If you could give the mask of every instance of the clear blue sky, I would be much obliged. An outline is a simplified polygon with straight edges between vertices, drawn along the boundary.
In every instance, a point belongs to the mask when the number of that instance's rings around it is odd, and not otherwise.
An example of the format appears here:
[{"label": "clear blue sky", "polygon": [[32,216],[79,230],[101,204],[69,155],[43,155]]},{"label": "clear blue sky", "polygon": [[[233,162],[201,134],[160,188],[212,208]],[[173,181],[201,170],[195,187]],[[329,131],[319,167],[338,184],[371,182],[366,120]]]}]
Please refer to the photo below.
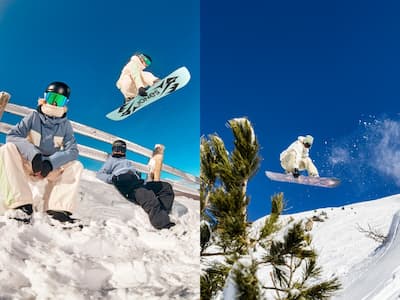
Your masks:
[{"label": "clear blue sky", "polygon": [[[63,81],[69,84],[72,90],[70,99],[68,115],[69,119],[110,133],[152,149],[156,143],[164,144],[166,148],[164,163],[193,174],[199,175],[200,93],[200,14],[199,1],[172,0],[141,1],[117,0],[113,1],[51,0],[30,1],[12,0],[1,0],[0,5],[0,89],[13,94],[10,102],[36,109],[38,97],[42,97],[46,85],[53,81]],[[148,70],[159,77],[164,77],[180,66],[186,66],[191,73],[191,80],[187,86],[120,122],[109,121],[104,115],[122,104],[123,98],[115,84],[122,68],[135,51],[142,51],[152,57],[153,63]],[[110,152],[110,145],[100,142],[94,142],[77,135],[78,142]],[[84,160],[85,167],[97,170],[102,164]],[[19,119],[7,114],[3,120],[15,124]],[[147,159],[129,154],[129,158],[135,159],[146,163]],[[4,141],[3,134],[0,141]]]},{"label": "clear blue sky", "polygon": [[[201,134],[219,133],[232,151],[232,133],[224,124],[231,118],[246,116],[252,122],[261,147],[262,164],[258,173],[249,184],[248,192],[251,197],[249,219],[254,220],[270,213],[270,195],[284,191],[289,213],[368,200],[399,193],[400,163],[399,141],[400,137],[399,103],[400,95],[400,4],[395,1],[378,2],[352,1],[237,1],[223,2],[204,0],[201,4]],[[333,190],[271,181],[264,175],[265,170],[280,171],[279,154],[300,135],[311,134],[316,138],[310,153],[322,176],[334,176],[342,179],[342,184]]]}]

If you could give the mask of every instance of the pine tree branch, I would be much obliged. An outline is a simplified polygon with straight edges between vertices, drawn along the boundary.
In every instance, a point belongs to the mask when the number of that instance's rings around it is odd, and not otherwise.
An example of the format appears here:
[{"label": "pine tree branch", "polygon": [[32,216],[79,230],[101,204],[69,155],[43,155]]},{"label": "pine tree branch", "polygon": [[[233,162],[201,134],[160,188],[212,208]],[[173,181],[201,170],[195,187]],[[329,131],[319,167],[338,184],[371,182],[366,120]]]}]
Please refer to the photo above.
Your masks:
[{"label": "pine tree branch", "polygon": [[277,299],[280,300],[281,300],[281,295],[280,297],[279,291],[285,292],[283,291],[285,290],[279,289],[276,285],[276,279],[272,272],[270,272],[271,281],[272,281],[274,288],[272,289],[274,289],[277,296]]},{"label": "pine tree branch", "polygon": [[286,290],[276,287],[274,287],[262,286],[263,289],[272,290],[274,290],[282,292],[287,292]]},{"label": "pine tree branch", "polygon": [[226,252],[218,252],[214,253],[202,253],[201,257],[202,256],[216,256],[227,255],[231,255],[236,253],[234,252],[230,252],[232,253]]},{"label": "pine tree branch", "polygon": [[289,275],[289,279],[288,286],[290,287],[292,283],[292,281],[294,270],[293,271],[294,256],[292,255],[290,255],[290,263],[289,270],[290,274]]}]

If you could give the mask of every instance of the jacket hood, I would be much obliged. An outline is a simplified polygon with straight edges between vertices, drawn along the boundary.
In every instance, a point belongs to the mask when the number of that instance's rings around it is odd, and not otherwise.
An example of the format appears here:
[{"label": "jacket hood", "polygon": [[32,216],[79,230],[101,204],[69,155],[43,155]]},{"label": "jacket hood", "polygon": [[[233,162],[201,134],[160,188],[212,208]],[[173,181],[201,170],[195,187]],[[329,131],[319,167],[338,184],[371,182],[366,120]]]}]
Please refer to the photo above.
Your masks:
[{"label": "jacket hood", "polygon": [[143,71],[146,67],[141,61],[139,57],[136,55],[135,55],[131,57],[131,61],[134,61],[138,66],[141,71]]},{"label": "jacket hood", "polygon": [[42,110],[42,106],[40,104],[37,108],[38,113],[39,111],[39,116],[42,123],[45,124],[56,125],[62,123],[64,123],[67,119],[66,115],[67,115],[66,111],[61,117],[53,117],[45,114]]}]

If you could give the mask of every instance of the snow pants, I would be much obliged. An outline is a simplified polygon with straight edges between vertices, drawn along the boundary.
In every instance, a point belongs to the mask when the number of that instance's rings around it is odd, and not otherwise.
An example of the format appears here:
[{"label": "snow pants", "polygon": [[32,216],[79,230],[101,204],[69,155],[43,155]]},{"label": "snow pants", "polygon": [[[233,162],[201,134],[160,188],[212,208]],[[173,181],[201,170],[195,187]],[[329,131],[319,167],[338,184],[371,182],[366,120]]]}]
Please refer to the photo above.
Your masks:
[{"label": "snow pants", "polygon": [[172,187],[169,183],[160,181],[154,182],[149,182],[145,184],[141,181],[139,181],[135,175],[128,176],[128,174],[124,174],[123,176],[118,176],[119,178],[113,183],[124,197],[136,204],[140,205],[148,215],[151,224],[158,229],[162,229],[170,223],[169,213],[172,207],[174,199],[174,193]]},{"label": "snow pants", "polygon": [[77,160],[69,162],[57,169],[49,173],[47,177],[43,179],[33,176],[31,163],[23,158],[20,154],[16,146],[12,143],[7,143],[0,147],[0,191],[4,198],[4,208],[16,208],[22,205],[33,204],[33,196],[30,184],[33,185],[39,180],[43,180],[47,181],[43,196],[43,205],[44,211],[51,210],[59,210],[73,213],[75,208],[81,174],[83,169],[82,164]]},{"label": "snow pants", "polygon": [[295,168],[298,168],[299,171],[307,170],[309,176],[318,176],[318,171],[311,159],[309,157],[301,159],[297,162],[297,155],[295,151],[293,150],[294,151],[289,151],[282,157],[281,164],[282,167],[285,171],[290,173],[294,171]]}]

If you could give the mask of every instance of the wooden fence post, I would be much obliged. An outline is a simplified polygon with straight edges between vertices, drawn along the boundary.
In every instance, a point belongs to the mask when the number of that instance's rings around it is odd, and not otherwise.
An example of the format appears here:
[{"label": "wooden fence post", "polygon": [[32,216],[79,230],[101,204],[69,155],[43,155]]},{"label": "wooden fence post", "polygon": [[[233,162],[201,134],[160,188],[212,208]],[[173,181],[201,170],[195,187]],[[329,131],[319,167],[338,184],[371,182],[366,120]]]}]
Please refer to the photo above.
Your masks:
[{"label": "wooden fence post", "polygon": [[160,181],[160,175],[162,167],[164,154],[165,146],[160,144],[156,144],[151,158],[149,161],[148,165],[149,169],[148,177],[148,181]]},{"label": "wooden fence post", "polygon": [[7,105],[10,98],[11,97],[10,94],[7,93],[3,91],[1,92],[0,93],[0,119],[1,119],[5,109],[6,105]]}]

